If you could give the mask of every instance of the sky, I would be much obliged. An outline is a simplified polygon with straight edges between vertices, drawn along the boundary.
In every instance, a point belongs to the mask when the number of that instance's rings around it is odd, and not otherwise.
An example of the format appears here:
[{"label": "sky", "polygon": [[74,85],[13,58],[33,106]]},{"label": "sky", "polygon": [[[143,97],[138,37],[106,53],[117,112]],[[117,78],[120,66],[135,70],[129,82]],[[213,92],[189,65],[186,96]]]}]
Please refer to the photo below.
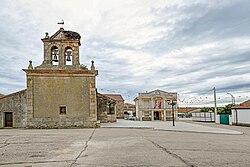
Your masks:
[{"label": "sky", "polygon": [[187,107],[198,106],[213,106],[213,88],[216,87],[217,105],[221,106],[231,103],[231,96],[226,93],[231,93],[236,99],[236,104],[250,99],[250,0],[215,0],[211,1],[205,0],[125,0],[63,0],[0,0],[0,93],[9,94],[26,88],[26,77],[23,69],[27,68],[29,59],[33,61],[33,66],[39,66],[43,60],[43,44],[41,40],[47,31],[51,36],[61,27],[56,23],[65,20],[64,29],[78,32],[81,36],[80,62],[90,68],[91,60],[95,61],[96,69],[100,71],[97,80],[97,88],[99,93],[120,93],[127,102],[133,103],[133,99],[141,93],[158,89],[169,92],[177,92],[179,105]]}]

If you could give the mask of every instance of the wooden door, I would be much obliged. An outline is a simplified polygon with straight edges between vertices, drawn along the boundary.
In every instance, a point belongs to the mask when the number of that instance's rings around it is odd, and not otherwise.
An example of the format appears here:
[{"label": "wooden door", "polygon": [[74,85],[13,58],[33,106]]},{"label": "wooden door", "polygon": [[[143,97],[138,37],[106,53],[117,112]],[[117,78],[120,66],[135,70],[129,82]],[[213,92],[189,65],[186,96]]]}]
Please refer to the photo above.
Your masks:
[{"label": "wooden door", "polygon": [[13,127],[13,116],[12,112],[5,112],[5,127]]}]

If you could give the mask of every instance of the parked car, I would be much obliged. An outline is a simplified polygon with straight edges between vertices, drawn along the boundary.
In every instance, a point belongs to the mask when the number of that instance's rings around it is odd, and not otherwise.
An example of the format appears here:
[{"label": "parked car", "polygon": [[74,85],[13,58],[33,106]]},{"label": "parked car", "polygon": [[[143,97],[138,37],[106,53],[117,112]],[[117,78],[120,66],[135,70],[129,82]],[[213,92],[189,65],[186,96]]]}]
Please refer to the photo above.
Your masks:
[{"label": "parked car", "polygon": [[136,120],[136,118],[133,114],[132,112],[124,112],[124,119],[127,120]]},{"label": "parked car", "polygon": [[129,115],[128,120],[136,120],[136,117],[133,115]]}]

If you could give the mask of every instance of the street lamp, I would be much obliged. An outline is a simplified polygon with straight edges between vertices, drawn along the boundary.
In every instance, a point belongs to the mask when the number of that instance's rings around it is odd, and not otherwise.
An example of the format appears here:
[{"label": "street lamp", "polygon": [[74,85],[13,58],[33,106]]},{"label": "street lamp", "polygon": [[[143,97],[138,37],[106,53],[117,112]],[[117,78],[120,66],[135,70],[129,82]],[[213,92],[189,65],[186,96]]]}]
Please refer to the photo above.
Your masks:
[{"label": "street lamp", "polygon": [[168,102],[167,100],[168,104],[172,106],[172,114],[173,126],[175,126],[174,117],[174,107],[177,103],[177,102],[174,98],[172,101],[168,100]]},{"label": "street lamp", "polygon": [[235,105],[235,97],[230,93],[226,93],[230,95],[231,95],[232,99],[232,105]]}]

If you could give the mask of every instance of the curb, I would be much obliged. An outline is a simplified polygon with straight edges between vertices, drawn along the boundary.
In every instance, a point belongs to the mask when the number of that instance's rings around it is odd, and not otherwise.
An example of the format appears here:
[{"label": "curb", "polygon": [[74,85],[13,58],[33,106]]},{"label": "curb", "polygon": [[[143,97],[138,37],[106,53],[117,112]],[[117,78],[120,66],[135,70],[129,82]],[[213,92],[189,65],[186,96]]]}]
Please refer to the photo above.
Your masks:
[{"label": "curb", "polygon": [[124,128],[131,129],[153,129],[155,128],[148,126],[150,127],[129,127],[123,126],[119,127],[112,126],[108,127],[99,127],[102,128],[122,128],[126,129]]},{"label": "curb", "polygon": [[221,132],[206,131],[189,130],[177,130],[163,129],[159,129],[155,128],[154,130],[159,131],[165,131],[176,132],[180,132],[195,133],[200,133],[215,134],[230,135],[242,135],[245,133],[241,132],[235,133]]},{"label": "curb", "polygon": [[245,133],[241,132],[235,131],[235,133],[226,132],[220,131],[222,132],[218,131],[217,132],[215,131],[207,131],[191,130],[186,130],[170,129],[164,129],[156,128],[149,126],[134,127],[132,126],[128,127],[130,126],[113,126],[107,127],[109,126],[103,127],[102,126],[99,128],[115,128],[130,129],[152,129],[158,131],[163,131],[178,132],[196,133],[200,133],[215,134],[230,135],[242,135]]}]

